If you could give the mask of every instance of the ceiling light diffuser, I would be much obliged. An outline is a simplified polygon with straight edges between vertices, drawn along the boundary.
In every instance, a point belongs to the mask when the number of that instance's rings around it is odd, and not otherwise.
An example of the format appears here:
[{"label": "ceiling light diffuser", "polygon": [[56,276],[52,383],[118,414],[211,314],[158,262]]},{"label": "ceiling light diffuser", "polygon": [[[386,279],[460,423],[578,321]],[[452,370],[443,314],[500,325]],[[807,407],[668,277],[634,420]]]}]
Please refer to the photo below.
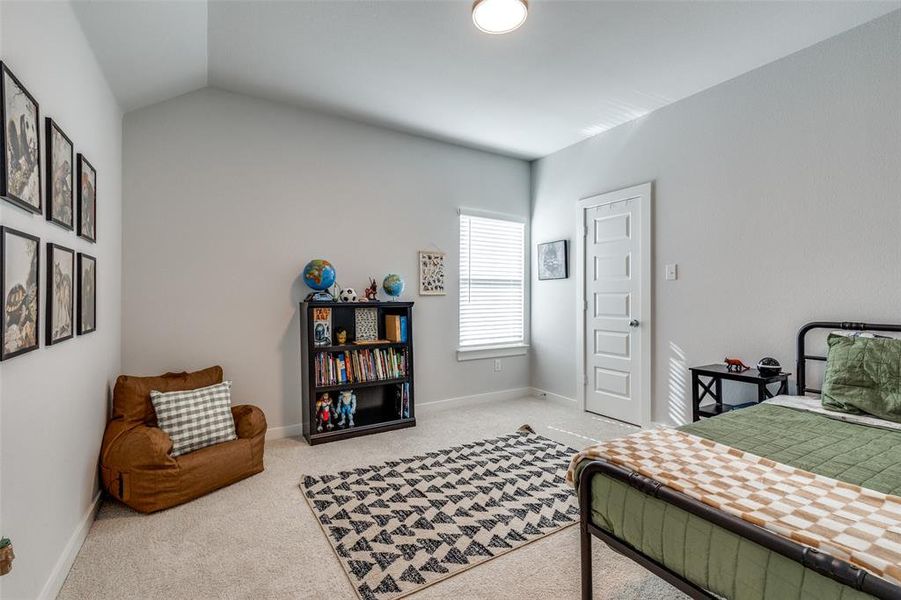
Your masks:
[{"label": "ceiling light diffuser", "polygon": [[473,22],[478,29],[488,34],[503,34],[511,32],[518,28],[525,22],[528,15],[528,0],[475,0],[472,9],[472,16]]}]

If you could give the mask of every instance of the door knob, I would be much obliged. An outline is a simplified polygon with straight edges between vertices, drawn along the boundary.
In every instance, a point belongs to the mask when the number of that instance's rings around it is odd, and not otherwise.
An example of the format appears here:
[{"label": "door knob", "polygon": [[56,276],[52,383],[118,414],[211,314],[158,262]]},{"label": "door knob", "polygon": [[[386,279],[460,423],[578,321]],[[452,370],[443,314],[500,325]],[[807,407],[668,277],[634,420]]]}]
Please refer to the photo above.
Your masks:
[{"label": "door knob", "polygon": [[629,322],[629,326],[633,328],[635,328],[639,326],[639,321],[635,319],[633,319]]}]

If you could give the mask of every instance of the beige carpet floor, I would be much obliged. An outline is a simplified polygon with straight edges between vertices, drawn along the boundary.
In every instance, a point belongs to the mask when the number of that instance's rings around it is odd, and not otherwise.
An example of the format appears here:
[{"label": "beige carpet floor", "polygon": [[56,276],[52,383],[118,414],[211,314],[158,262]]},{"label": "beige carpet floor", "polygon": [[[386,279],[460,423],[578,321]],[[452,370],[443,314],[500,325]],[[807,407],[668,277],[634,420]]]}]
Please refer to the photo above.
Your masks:
[{"label": "beige carpet floor", "polygon": [[[176,599],[305,599],[354,600],[355,594],[298,487],[301,476],[371,464],[508,433],[527,422],[539,433],[575,448],[629,432],[633,429],[544,399],[526,398],[506,401],[433,404],[419,407],[416,428],[310,447],[300,439],[273,440],[266,445],[265,472],[190,503],[151,515],[141,515],[115,502],[105,500],[58,598],[64,600],[161,598]],[[575,525],[409,596],[414,600],[579,598],[579,556],[578,529]],[[595,599],[672,599],[685,597],[669,585],[596,541],[594,547]]]}]

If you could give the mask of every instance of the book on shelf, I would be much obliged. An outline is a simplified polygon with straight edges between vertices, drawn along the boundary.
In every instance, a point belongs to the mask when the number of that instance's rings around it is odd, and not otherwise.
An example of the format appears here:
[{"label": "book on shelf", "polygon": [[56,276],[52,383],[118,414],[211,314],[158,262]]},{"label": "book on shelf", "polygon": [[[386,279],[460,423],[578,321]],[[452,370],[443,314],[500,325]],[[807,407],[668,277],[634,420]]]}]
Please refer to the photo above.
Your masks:
[{"label": "book on shelf", "polygon": [[399,418],[409,418],[410,406],[409,383],[400,383],[396,393],[396,410]]},{"label": "book on shelf", "polygon": [[321,351],[316,353],[314,360],[315,385],[319,387],[334,385],[375,382],[380,381],[402,379],[407,376],[407,353],[405,348],[365,348],[365,349],[337,352]]}]

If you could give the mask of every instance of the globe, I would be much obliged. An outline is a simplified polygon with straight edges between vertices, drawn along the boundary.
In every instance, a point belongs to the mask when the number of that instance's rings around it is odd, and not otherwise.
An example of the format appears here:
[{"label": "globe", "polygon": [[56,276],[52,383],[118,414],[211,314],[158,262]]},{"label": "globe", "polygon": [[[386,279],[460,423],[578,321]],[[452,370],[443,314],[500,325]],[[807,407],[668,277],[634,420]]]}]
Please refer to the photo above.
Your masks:
[{"label": "globe", "polygon": [[313,259],[304,267],[302,276],[306,285],[315,290],[320,291],[326,291],[334,285],[336,278],[336,272],[331,263],[323,259]]},{"label": "globe", "polygon": [[396,298],[402,294],[405,286],[403,279],[398,274],[389,274],[384,278],[382,286],[386,293],[390,296]]}]

